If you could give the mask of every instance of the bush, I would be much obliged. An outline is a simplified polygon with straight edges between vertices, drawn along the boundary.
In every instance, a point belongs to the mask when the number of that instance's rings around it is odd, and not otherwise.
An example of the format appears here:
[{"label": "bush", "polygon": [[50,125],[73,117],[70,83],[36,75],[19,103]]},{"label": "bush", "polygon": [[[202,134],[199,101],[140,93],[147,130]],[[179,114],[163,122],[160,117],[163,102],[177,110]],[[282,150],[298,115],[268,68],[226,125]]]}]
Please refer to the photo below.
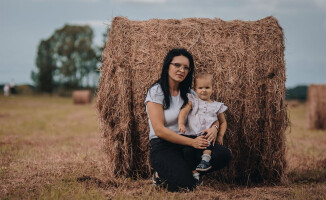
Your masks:
[{"label": "bush", "polygon": [[286,100],[291,100],[296,99],[302,101],[306,101],[307,97],[307,86],[305,85],[301,85],[303,86],[299,86],[292,88],[286,90]]}]

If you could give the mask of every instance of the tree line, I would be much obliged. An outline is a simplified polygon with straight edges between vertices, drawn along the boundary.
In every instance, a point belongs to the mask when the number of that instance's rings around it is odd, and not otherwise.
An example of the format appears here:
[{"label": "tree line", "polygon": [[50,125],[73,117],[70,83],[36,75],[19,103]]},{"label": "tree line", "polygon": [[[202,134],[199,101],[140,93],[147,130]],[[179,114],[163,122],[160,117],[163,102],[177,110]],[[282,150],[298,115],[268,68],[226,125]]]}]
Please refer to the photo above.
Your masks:
[{"label": "tree line", "polygon": [[[105,45],[98,47],[93,45],[93,30],[88,26],[81,26],[65,25],[64,27],[57,30],[47,39],[40,41],[36,57],[36,71],[31,71],[31,77],[37,90],[40,92],[45,92],[52,93],[58,88],[70,90],[72,89],[83,88],[96,87],[99,75],[99,71],[97,68],[101,61],[101,53]],[[104,34],[104,45],[105,43],[106,34]]]},{"label": "tree line", "polygon": [[306,101],[307,97],[308,86],[306,85],[299,85],[301,86],[297,86],[293,88],[290,88],[286,89],[286,98],[287,100],[291,100],[296,99],[300,101]]}]

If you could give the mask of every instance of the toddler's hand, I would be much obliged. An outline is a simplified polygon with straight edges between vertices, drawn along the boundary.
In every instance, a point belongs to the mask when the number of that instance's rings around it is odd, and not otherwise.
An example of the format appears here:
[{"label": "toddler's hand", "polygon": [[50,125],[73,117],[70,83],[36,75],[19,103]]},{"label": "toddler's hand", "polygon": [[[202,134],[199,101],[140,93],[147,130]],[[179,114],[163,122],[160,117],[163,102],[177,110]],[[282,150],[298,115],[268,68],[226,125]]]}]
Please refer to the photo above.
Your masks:
[{"label": "toddler's hand", "polygon": [[179,132],[182,132],[184,135],[186,131],[186,128],[184,124],[179,124]]},{"label": "toddler's hand", "polygon": [[223,145],[223,137],[222,136],[218,136],[217,138],[217,142],[219,145]]}]

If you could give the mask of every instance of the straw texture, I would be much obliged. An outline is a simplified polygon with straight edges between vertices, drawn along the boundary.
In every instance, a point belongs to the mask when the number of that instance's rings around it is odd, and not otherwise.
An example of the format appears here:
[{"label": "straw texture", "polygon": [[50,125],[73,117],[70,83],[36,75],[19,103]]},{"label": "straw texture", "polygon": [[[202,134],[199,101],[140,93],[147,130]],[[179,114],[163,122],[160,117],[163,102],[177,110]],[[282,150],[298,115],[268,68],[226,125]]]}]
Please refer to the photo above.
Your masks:
[{"label": "straw texture", "polygon": [[283,32],[276,19],[271,16],[257,21],[246,22],[237,20],[228,22],[218,19],[191,18],[180,20],[171,19],[167,20],[154,19],[146,21],[132,21],[122,17],[116,17],[113,21],[110,30],[106,47],[102,54],[103,64],[98,92],[97,105],[100,128],[105,140],[107,156],[110,162],[111,175],[121,175],[132,176],[136,174],[147,178],[151,172],[149,161],[149,146],[148,135],[149,131],[144,102],[147,90],[153,82],[159,78],[164,57],[171,48],[186,48],[192,53],[195,63],[195,73],[205,71],[213,74],[215,82],[213,98],[218,101],[224,102],[230,109],[226,112],[228,127],[225,137],[225,145],[232,149],[233,159],[229,167],[213,174],[217,178],[231,182],[249,184],[253,182],[261,182],[272,183],[281,180],[286,169],[284,132],[288,124],[285,101],[285,72]]}]

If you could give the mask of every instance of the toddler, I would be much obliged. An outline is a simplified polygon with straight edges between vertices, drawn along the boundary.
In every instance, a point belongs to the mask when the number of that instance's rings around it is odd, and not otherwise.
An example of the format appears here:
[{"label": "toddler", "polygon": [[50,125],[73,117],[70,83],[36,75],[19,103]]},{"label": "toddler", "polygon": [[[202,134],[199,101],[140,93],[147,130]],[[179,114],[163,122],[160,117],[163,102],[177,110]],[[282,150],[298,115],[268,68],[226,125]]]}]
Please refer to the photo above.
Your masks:
[{"label": "toddler", "polygon": [[[187,136],[192,137],[197,137],[201,135],[206,135],[208,129],[212,127],[217,129],[218,133],[216,140],[218,144],[223,145],[223,137],[226,130],[226,121],[223,112],[227,110],[227,106],[222,103],[211,100],[211,95],[213,91],[213,76],[208,73],[199,73],[195,78],[195,91],[191,90],[191,93],[187,94],[189,100],[187,105],[181,109],[179,114],[178,121],[179,131]],[[199,179],[199,173],[196,171],[207,171],[212,168],[210,163],[211,153],[211,149],[216,141],[209,141],[211,142],[210,146],[206,148],[203,152],[202,159],[200,163],[193,172],[196,179]],[[217,125],[213,125],[217,120],[219,123],[219,128]],[[186,126],[184,125],[187,117],[187,121]]]}]

